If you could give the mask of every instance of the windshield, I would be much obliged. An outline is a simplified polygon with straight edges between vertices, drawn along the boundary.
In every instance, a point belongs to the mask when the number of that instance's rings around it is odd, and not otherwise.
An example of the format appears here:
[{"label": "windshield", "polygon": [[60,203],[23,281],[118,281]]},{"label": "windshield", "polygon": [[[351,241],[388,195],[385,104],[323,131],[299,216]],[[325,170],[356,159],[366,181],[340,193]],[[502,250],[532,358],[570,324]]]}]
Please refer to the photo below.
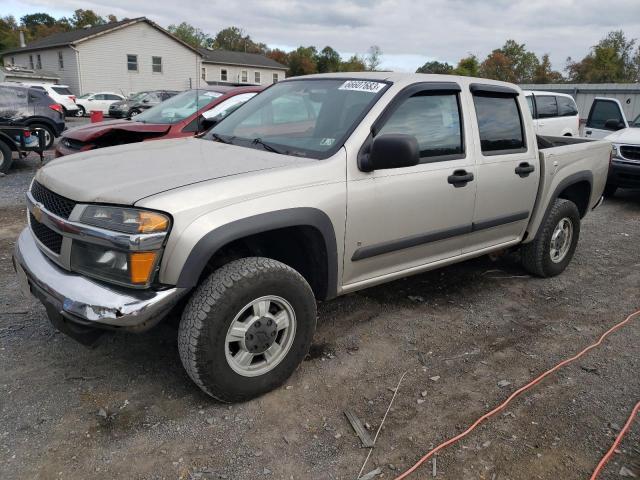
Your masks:
[{"label": "windshield", "polygon": [[308,79],[282,82],[272,86],[232,113],[212,129],[204,138],[291,155],[315,158],[326,158],[337,151],[365,114],[389,85],[385,82],[362,80],[328,79]]},{"label": "windshield", "polygon": [[223,94],[219,92],[202,90],[188,90],[172,97],[161,103],[137,115],[134,119],[136,122],[164,124],[173,124],[183,120],[210,103]]},{"label": "windshield", "polygon": [[78,99],[86,99],[93,95],[93,93],[86,93],[78,97]]},{"label": "windshield", "polygon": [[629,125],[630,127],[639,128],[640,128],[640,115],[638,115]]},{"label": "windshield", "polygon": [[149,93],[148,91],[143,91],[141,92],[131,93],[128,98],[130,100],[138,100],[140,99]]}]

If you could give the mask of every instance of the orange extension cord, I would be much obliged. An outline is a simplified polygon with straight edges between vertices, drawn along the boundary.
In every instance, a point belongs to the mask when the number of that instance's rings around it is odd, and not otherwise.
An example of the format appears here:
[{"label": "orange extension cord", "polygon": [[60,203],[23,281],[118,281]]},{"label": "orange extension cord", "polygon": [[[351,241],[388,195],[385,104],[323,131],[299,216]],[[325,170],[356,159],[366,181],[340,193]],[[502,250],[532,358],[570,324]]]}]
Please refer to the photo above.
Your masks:
[{"label": "orange extension cord", "polygon": [[[640,310],[631,314],[623,321],[615,325],[601,335],[598,341],[588,346],[577,354],[559,363],[522,387],[513,392],[505,401],[492,410],[478,418],[471,426],[461,433],[442,443],[429,451],[422,457],[410,468],[394,479],[401,480],[406,478],[413,473],[424,463],[430,458],[440,451],[457,442],[468,435],[479,425],[486,420],[502,410],[514,399],[540,382],[545,378],[563,367],[575,361],[580,358],[591,350],[601,345],[605,338],[631,321],[632,318],[640,314]],[[591,480],[595,479],[611,456],[624,435],[629,428],[640,405],[640,401],[634,409],[625,426],[616,439],[615,443],[600,462],[593,474]]]}]

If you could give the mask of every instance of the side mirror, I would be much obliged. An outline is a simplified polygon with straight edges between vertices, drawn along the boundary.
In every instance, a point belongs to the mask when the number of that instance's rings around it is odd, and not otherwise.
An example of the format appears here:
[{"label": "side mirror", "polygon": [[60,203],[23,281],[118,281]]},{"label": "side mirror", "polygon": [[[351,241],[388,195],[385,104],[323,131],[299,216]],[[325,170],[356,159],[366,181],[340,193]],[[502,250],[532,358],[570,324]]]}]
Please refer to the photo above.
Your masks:
[{"label": "side mirror", "polygon": [[149,103],[149,99],[143,99],[142,102],[145,103]]},{"label": "side mirror", "polygon": [[360,157],[359,167],[361,171],[369,172],[374,170],[400,168],[414,166],[418,164],[420,160],[420,154],[417,140],[413,135],[399,134],[385,134],[374,138],[369,153]]},{"label": "side mirror", "polygon": [[625,126],[624,122],[622,122],[616,119],[610,119],[605,121],[604,128],[608,130],[612,130],[616,131],[625,128]]}]

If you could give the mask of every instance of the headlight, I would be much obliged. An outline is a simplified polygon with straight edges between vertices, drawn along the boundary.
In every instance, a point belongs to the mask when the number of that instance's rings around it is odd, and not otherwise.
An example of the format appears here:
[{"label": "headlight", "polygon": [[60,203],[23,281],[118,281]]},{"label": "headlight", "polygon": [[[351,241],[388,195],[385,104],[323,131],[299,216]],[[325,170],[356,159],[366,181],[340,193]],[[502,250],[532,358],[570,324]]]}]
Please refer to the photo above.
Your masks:
[{"label": "headlight", "polygon": [[612,144],[612,157],[615,158],[620,158],[619,150],[619,146],[620,145]]},{"label": "headlight", "polygon": [[71,270],[98,279],[127,286],[147,286],[151,280],[158,260],[159,252],[125,252],[98,245],[77,241],[73,241],[71,253]]},{"label": "headlight", "polygon": [[86,207],[81,216],[80,221],[86,224],[114,231],[131,234],[160,233],[168,231],[170,223],[168,216],[155,212],[128,208],[94,205],[90,205]]}]

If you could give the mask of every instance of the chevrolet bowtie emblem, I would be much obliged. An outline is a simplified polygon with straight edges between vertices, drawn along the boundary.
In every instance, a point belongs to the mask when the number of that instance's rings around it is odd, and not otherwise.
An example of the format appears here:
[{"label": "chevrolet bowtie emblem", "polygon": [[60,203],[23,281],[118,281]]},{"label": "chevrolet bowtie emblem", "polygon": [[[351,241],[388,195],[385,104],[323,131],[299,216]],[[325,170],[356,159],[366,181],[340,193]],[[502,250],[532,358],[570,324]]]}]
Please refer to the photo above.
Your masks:
[{"label": "chevrolet bowtie emblem", "polygon": [[31,212],[35,219],[39,222],[41,222],[42,215],[42,211],[40,206],[36,204],[37,205],[33,205],[32,212]]}]

